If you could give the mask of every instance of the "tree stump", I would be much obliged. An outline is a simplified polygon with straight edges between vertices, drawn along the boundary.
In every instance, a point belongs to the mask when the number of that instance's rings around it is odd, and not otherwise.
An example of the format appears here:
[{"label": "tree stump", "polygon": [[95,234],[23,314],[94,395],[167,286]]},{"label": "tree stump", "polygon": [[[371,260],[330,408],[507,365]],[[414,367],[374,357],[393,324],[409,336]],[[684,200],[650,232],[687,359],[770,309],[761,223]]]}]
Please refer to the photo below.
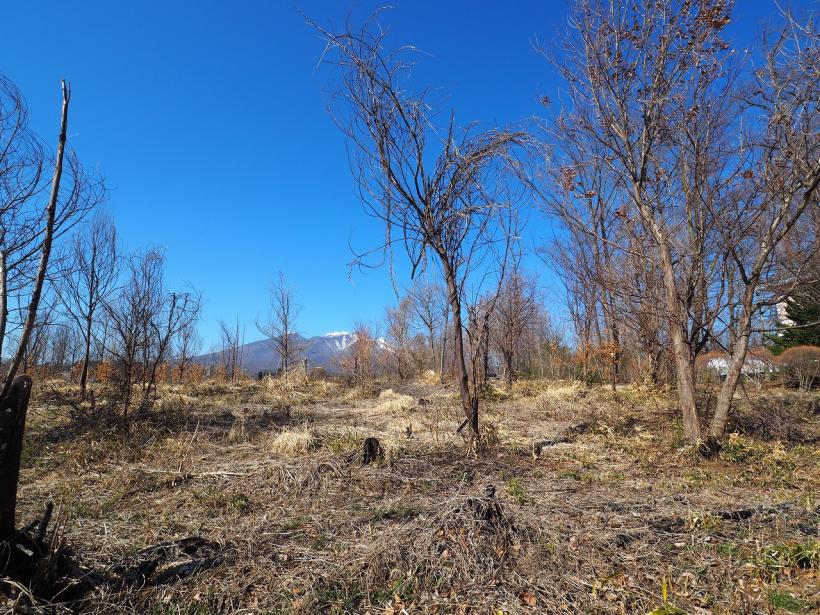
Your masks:
[{"label": "tree stump", "polygon": [[16,377],[6,397],[0,401],[0,540],[5,540],[15,533],[15,521],[18,481],[25,423],[32,385],[32,379],[26,375]]},{"label": "tree stump", "polygon": [[377,459],[383,458],[384,454],[382,448],[378,439],[374,437],[367,437],[363,444],[363,454],[362,461],[364,465],[366,465]]}]

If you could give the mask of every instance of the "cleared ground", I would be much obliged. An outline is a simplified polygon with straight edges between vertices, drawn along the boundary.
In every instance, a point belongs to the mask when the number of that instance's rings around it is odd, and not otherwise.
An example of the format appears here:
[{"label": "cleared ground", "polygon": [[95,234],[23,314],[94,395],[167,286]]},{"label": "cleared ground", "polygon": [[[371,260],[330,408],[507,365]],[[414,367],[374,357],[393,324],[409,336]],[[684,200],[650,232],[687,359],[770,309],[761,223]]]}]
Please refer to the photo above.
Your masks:
[{"label": "cleared ground", "polygon": [[[98,570],[118,565],[150,545],[195,534],[216,544],[217,564],[176,582],[161,585],[153,575],[89,601],[87,609],[110,613],[649,613],[764,613],[811,612],[820,606],[818,589],[820,500],[817,444],[820,431],[816,397],[747,387],[731,429],[737,432],[717,458],[705,460],[684,447],[672,400],[662,393],[632,386],[613,393],[572,383],[517,383],[512,396],[494,388],[482,406],[484,446],[476,458],[466,455],[464,442],[453,433],[461,415],[451,390],[430,381],[384,386],[366,394],[323,381],[299,388],[269,381],[233,386],[214,384],[164,390],[160,405],[125,434],[93,416],[70,419],[73,391],[62,383],[45,383],[36,393],[25,450],[19,513],[23,521],[35,518],[49,498],[59,505],[66,536],[83,563]],[[368,466],[361,463],[361,443],[369,435],[380,439],[385,457]]]}]

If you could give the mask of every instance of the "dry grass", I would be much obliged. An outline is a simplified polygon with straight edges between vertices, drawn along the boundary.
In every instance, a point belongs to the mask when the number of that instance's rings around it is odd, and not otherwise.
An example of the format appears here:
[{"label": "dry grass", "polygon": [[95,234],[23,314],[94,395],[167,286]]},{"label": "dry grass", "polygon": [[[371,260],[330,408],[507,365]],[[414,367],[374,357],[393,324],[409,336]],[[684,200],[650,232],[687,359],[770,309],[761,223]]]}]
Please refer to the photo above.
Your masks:
[{"label": "dry grass", "polygon": [[416,406],[416,400],[412,396],[399,393],[397,393],[392,389],[385,389],[379,395],[379,400],[378,411],[386,413],[395,413],[409,410]]},{"label": "dry grass", "polygon": [[[680,424],[665,395],[637,387],[611,392],[574,383],[523,382],[482,406],[485,447],[476,459],[465,456],[463,441],[452,433],[462,413],[452,391],[430,382],[400,385],[374,399],[332,383],[297,386],[261,382],[230,386],[214,384],[165,392],[162,407],[128,434],[71,426],[58,398],[43,396],[36,400],[24,460],[20,510],[23,521],[33,518],[49,497],[62,504],[69,538],[85,562],[102,568],[157,542],[196,533],[225,546],[226,563],[180,583],[95,597],[86,610],[104,613],[429,613],[650,613],[748,613],[809,612],[818,606],[818,567],[820,563],[817,416],[806,414],[807,397],[779,391],[740,401],[734,425],[744,433],[732,437],[720,457],[704,461],[682,445]],[[367,436],[378,437],[386,451],[385,459],[363,467],[357,454]],[[488,485],[495,488],[500,514],[491,522],[474,512]],[[558,440],[573,435],[533,456],[533,441]],[[758,419],[771,406],[776,427]]]},{"label": "dry grass", "polygon": [[315,432],[306,427],[298,427],[296,428],[286,428],[274,437],[270,443],[269,450],[275,454],[287,457],[294,457],[306,454],[318,447],[319,441]]}]

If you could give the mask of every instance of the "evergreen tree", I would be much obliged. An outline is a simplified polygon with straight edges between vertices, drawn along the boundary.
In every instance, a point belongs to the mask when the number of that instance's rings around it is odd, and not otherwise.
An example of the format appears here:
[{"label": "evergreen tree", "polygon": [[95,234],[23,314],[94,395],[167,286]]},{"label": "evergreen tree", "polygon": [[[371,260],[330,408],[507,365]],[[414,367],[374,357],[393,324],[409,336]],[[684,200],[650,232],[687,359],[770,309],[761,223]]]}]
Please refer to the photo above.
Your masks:
[{"label": "evergreen tree", "polygon": [[820,346],[820,280],[801,287],[792,297],[787,298],[785,312],[786,316],[793,324],[777,323],[778,330],[776,334],[769,336],[770,348],[774,354],[778,354],[790,347],[801,345],[807,345]]}]

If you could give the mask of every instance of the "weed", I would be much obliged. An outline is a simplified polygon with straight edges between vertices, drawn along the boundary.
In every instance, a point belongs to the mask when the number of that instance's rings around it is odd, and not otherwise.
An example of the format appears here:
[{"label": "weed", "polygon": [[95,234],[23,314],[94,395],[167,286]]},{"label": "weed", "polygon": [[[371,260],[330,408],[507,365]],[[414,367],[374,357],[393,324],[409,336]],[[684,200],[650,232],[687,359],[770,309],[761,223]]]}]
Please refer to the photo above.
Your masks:
[{"label": "weed", "polygon": [[766,572],[774,574],[785,568],[820,569],[820,540],[810,539],[804,542],[781,543],[764,548],[756,562],[758,566]]},{"label": "weed", "polygon": [[506,482],[506,486],[508,494],[518,505],[525,505],[530,499],[519,478],[513,476]]},{"label": "weed", "polygon": [[791,613],[800,613],[809,612],[812,607],[810,603],[788,592],[774,588],[770,588],[767,594],[769,603],[775,608],[784,610]]},{"label": "weed", "polygon": [[721,457],[725,460],[737,463],[742,463],[754,461],[760,461],[764,459],[767,453],[766,447],[748,438],[736,433],[732,433],[721,449]]},{"label": "weed", "polygon": [[702,516],[692,516],[689,520],[689,529],[699,529],[707,531],[717,530],[721,527],[722,523],[720,518],[707,513]]}]

